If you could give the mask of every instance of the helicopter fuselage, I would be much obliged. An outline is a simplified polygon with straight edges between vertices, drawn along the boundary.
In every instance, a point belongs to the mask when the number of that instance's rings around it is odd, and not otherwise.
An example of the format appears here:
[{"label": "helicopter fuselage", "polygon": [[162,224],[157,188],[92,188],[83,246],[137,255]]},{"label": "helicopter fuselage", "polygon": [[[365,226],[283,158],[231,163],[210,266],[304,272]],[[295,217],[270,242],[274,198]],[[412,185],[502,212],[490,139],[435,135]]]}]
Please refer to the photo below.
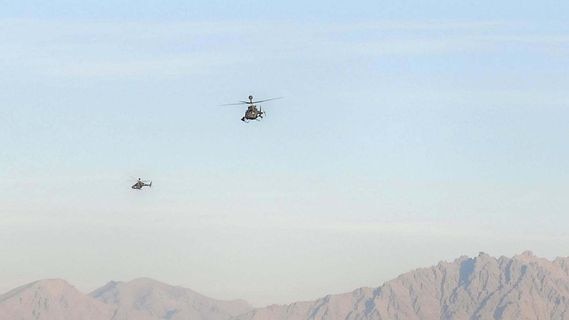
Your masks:
[{"label": "helicopter fuselage", "polygon": [[145,186],[150,187],[152,186],[152,183],[147,183],[140,181],[139,181],[130,187],[133,189],[140,190]]},{"label": "helicopter fuselage", "polygon": [[241,119],[242,121],[253,120],[258,120],[259,118],[263,118],[263,116],[264,112],[259,108],[259,109],[254,105],[250,105],[245,113],[244,117]]}]

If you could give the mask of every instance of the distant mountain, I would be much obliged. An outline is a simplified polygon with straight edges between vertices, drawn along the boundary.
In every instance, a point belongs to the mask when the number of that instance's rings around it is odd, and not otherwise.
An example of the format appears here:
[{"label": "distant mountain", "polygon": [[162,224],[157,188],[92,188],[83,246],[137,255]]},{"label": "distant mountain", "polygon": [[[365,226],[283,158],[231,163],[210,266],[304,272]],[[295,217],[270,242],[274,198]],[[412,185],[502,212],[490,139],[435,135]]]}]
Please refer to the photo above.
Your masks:
[{"label": "distant mountain", "polygon": [[402,275],[376,288],[361,288],[349,293],[328,296],[314,301],[299,302],[288,305],[274,305],[263,308],[253,309],[244,301],[222,301],[208,298],[188,289],[170,286],[150,279],[139,279],[128,282],[111,282],[88,295],[83,294],[62,280],[44,280],[20,287],[0,296],[0,320],[215,320],[452,320],[501,320],[569,320],[569,258],[558,258],[552,261],[536,257],[530,251],[511,258],[495,258],[483,253],[474,258],[462,257],[452,262],[442,262],[433,267],[416,270]]},{"label": "distant mountain", "polygon": [[108,320],[112,318],[114,308],[89,297],[80,292],[63,280],[42,280],[20,287],[0,296],[0,319],[5,320],[85,320]]},{"label": "distant mountain", "polygon": [[529,320],[558,320],[569,319],[569,258],[558,258],[553,261],[535,257],[530,251],[511,258],[502,257],[497,259],[483,253],[475,258],[462,257],[451,263],[443,262],[431,268],[420,269],[404,274],[376,289],[362,288],[346,294],[330,295],[315,301],[294,303],[290,305],[279,306],[275,305],[254,310],[237,318],[238,320],[441,320],[480,319]]},{"label": "distant mountain", "polygon": [[111,282],[103,287],[92,292],[89,296],[108,305],[113,306],[115,310],[114,320],[128,320],[132,319],[141,320],[167,319],[172,320],[184,319],[207,320],[228,320],[235,316],[245,313],[252,310],[251,306],[243,300],[227,301],[214,300],[186,288],[170,286],[150,279],[141,278],[128,282]]},{"label": "distant mountain", "polygon": [[20,287],[0,296],[0,320],[182,320],[228,320],[238,315],[252,310],[251,306],[242,300],[228,301],[217,300],[206,297],[186,288],[170,286],[150,279],[137,279],[129,282],[111,282],[88,295],[80,292],[63,280],[43,280]]}]

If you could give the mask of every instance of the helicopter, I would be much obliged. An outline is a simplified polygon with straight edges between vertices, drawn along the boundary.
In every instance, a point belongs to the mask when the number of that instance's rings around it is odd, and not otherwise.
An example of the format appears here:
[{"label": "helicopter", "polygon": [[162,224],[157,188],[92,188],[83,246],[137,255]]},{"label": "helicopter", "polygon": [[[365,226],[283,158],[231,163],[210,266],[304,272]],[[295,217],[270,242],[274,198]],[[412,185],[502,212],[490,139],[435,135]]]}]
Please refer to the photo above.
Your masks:
[{"label": "helicopter", "polygon": [[266,115],[266,111],[263,111],[261,107],[257,108],[256,103],[266,102],[272,100],[281,99],[282,97],[267,99],[263,100],[253,101],[253,95],[248,96],[249,101],[240,101],[237,103],[228,104],[224,104],[223,106],[234,105],[249,105],[244,115],[241,119],[241,121],[246,122],[250,120],[256,120],[258,121],[263,118],[264,115]]},{"label": "helicopter", "polygon": [[135,184],[130,187],[133,189],[140,190],[144,187],[146,186],[151,187],[152,185],[152,181],[141,180],[139,177],[138,180]]}]

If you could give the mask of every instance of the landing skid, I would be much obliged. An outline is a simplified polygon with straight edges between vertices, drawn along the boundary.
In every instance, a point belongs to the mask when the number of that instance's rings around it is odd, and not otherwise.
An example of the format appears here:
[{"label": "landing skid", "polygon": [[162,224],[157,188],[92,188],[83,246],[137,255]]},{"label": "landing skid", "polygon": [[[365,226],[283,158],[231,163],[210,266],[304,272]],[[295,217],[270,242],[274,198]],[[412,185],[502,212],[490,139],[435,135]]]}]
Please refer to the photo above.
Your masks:
[{"label": "landing skid", "polygon": [[254,119],[248,119],[244,117],[240,119],[242,120],[240,121],[246,122],[244,123],[248,123],[252,120],[260,121],[262,118],[263,117],[259,117]]}]

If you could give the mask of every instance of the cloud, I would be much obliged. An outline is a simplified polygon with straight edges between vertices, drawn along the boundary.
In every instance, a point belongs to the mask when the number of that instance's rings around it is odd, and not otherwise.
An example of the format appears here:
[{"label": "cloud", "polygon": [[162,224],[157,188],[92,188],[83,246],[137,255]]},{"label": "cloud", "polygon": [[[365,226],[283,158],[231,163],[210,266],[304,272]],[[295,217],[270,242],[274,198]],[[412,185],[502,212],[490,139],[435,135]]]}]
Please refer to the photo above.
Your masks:
[{"label": "cloud", "polygon": [[487,31],[502,28],[513,24],[502,21],[371,21],[366,22],[346,23],[333,25],[325,29],[328,32],[337,32],[341,33],[350,32],[379,31],[410,31],[415,32],[438,31],[445,31],[449,32],[456,31],[462,32],[469,31]]},{"label": "cloud", "polygon": [[434,56],[499,50],[505,45],[516,43],[565,46],[569,39],[568,35],[526,35],[507,31],[508,24],[494,21],[457,21],[429,22],[397,21],[319,24],[290,22],[211,21],[185,22],[98,22],[31,20],[1,20],[0,25],[0,55],[5,62],[0,64],[0,70],[9,74],[34,74],[52,77],[88,78],[115,77],[138,77],[145,76],[162,77],[192,75],[232,66],[272,64],[302,60],[309,61],[317,60],[340,64],[343,60],[364,57],[401,56]]}]

